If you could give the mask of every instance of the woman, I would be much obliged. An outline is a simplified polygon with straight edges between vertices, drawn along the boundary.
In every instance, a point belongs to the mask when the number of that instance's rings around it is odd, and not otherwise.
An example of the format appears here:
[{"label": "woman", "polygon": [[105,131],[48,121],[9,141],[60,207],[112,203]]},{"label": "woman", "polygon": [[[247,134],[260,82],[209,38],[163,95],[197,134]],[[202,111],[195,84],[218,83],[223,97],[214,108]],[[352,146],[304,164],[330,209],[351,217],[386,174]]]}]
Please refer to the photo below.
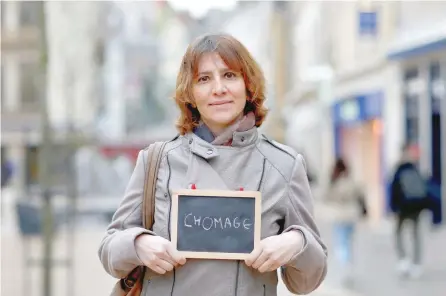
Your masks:
[{"label": "woman", "polygon": [[[319,236],[319,232],[313,217],[313,203],[302,157],[288,147],[259,136],[258,129],[266,117],[264,79],[260,68],[243,45],[231,36],[221,34],[200,36],[188,48],[183,58],[177,79],[175,100],[181,112],[177,125],[180,135],[166,145],[160,166],[156,188],[154,232],[142,229],[141,206],[144,176],[144,150],[139,153],[135,169],[122,202],[114,217],[100,246],[99,255],[106,271],[116,278],[123,278],[137,265],[146,265],[150,271],[143,285],[143,295],[176,296],[229,296],[276,295],[277,279],[276,271],[280,266],[285,284],[291,292],[302,294],[310,293],[318,287],[326,275],[326,248]],[[170,242],[169,214],[172,190],[192,187],[199,189],[246,190],[259,190],[262,194],[262,213],[261,242],[245,261],[184,259]]]},{"label": "woman", "polygon": [[331,180],[328,191],[325,196],[327,203],[333,208],[335,224],[334,222],[335,244],[336,256],[341,265],[343,273],[341,278],[345,283],[349,283],[352,279],[352,270],[353,258],[352,254],[353,238],[355,225],[362,216],[362,208],[361,204],[363,195],[361,191],[352,177],[347,166],[342,158],[338,158],[335,163],[331,176]]}]

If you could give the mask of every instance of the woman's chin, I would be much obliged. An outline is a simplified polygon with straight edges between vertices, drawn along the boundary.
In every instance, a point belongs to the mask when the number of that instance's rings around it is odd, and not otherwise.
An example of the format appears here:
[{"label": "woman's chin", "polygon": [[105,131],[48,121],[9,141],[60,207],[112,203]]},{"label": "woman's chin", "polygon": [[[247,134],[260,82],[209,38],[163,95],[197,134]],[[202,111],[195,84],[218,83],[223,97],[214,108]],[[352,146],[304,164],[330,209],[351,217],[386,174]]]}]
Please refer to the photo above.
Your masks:
[{"label": "woman's chin", "polygon": [[220,126],[228,126],[235,122],[237,120],[238,116],[233,114],[216,114],[213,116],[213,120],[215,123],[216,124]]}]

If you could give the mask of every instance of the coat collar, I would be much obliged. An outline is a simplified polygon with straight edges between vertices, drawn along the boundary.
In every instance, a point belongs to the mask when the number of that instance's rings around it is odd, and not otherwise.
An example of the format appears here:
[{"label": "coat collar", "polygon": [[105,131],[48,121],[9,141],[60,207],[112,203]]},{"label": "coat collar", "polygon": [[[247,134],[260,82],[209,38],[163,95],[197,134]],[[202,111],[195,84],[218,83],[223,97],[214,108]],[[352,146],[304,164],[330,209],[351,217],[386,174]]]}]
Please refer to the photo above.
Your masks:
[{"label": "coat collar", "polygon": [[240,132],[234,132],[233,135],[232,146],[226,146],[214,145],[207,141],[206,134],[200,132],[198,136],[196,133],[190,132],[183,136],[183,144],[187,145],[193,153],[198,155],[206,159],[211,159],[219,155],[217,147],[244,147],[252,145],[256,143],[258,139],[258,131],[256,126],[246,131]]}]

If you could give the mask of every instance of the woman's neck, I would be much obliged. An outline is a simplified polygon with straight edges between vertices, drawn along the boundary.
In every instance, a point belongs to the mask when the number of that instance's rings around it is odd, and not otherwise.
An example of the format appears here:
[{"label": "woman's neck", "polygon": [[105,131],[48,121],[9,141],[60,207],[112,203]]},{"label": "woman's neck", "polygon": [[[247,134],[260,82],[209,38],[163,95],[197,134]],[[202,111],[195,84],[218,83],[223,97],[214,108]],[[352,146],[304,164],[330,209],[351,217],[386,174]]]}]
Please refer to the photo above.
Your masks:
[{"label": "woman's neck", "polygon": [[243,118],[243,114],[241,114],[237,117],[231,122],[227,124],[221,125],[223,124],[214,124],[207,122],[204,119],[203,122],[208,128],[212,133],[215,136],[213,137],[218,137],[230,127]]},{"label": "woman's neck", "polygon": [[207,124],[205,121],[205,124],[214,136],[215,137],[219,136],[220,135],[227,129],[229,125],[217,125]]}]

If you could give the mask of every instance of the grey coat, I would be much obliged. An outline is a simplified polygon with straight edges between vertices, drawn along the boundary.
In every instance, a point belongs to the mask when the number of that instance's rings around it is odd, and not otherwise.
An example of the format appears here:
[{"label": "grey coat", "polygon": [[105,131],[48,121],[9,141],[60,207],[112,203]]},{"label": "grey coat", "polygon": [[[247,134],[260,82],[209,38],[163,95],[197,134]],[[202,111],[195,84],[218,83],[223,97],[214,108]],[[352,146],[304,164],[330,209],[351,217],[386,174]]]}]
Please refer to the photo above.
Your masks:
[{"label": "grey coat", "polygon": [[[135,267],[142,264],[135,250],[134,239],[142,233],[150,233],[170,239],[170,217],[171,195],[173,190],[188,188],[190,184],[195,184],[198,189],[238,190],[241,186],[246,190],[259,190],[262,194],[262,214],[261,237],[264,238],[284,232],[297,230],[303,233],[305,240],[304,248],[287,264],[281,268],[281,274],[285,284],[290,291],[297,294],[308,294],[317,288],[325,277],[327,270],[327,249],[321,239],[313,215],[313,201],[306,173],[304,158],[290,148],[259,135],[256,127],[247,131],[234,133],[232,146],[214,146],[192,133],[177,137],[166,145],[160,167],[156,188],[155,222],[152,233],[142,228],[141,212],[142,194],[145,170],[146,150],[140,152],[134,170],[123,199],[108,228],[99,249],[99,257],[106,271],[116,278],[124,277]],[[276,296],[278,279],[276,272],[260,273],[245,265],[243,261],[188,259],[185,265],[163,275],[159,275],[152,272],[147,272],[142,295],[171,296],[251,296],[256,295]]]}]

